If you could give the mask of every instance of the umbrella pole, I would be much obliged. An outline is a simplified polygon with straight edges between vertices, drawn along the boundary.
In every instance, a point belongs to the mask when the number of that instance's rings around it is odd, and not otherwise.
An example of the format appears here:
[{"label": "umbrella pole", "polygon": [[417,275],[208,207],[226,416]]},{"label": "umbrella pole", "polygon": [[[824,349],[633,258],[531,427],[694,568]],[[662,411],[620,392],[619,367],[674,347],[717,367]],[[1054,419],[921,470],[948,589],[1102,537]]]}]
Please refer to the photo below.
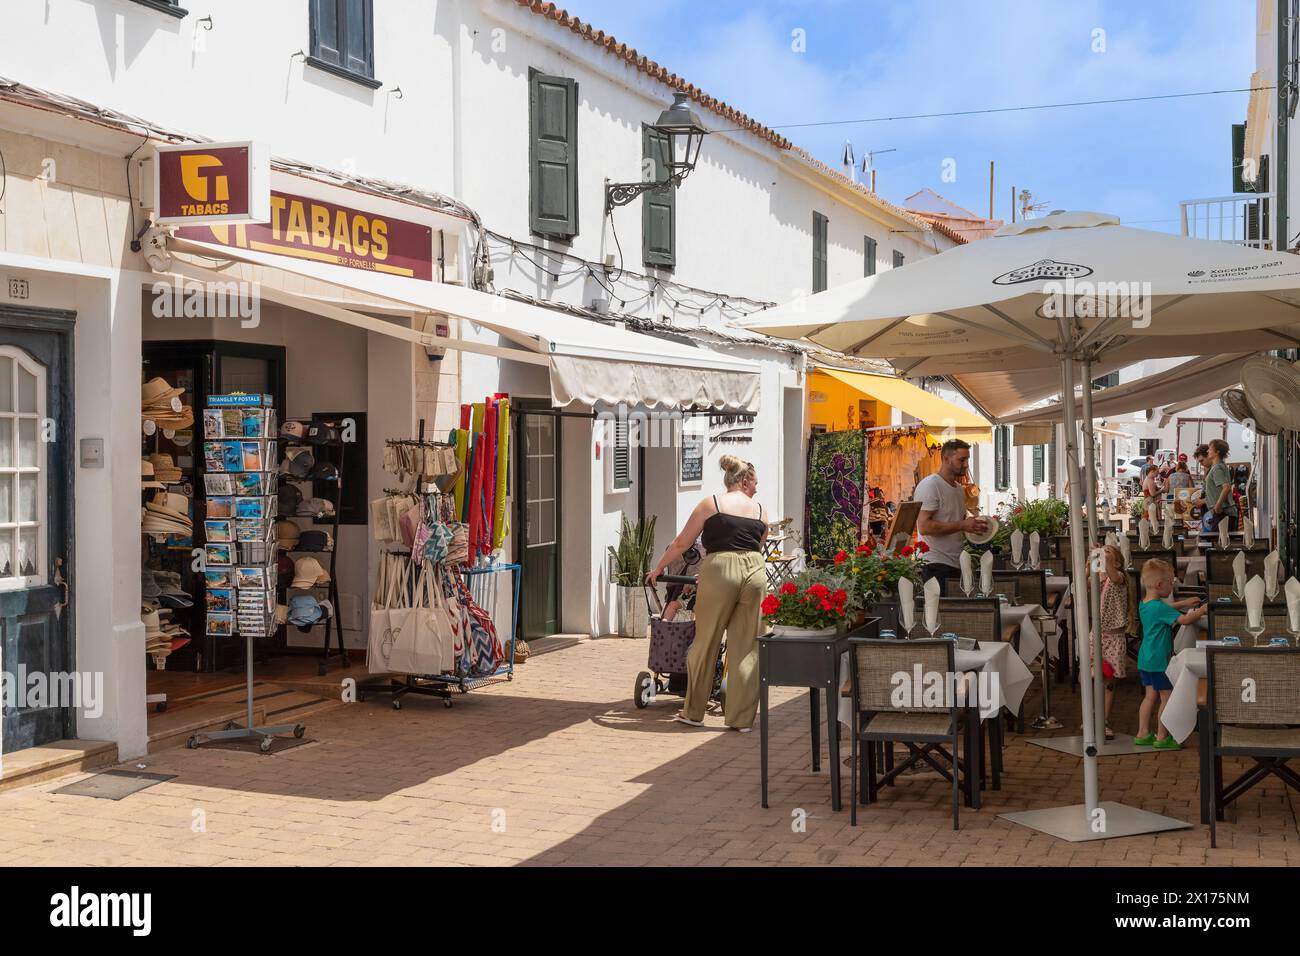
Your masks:
[{"label": "umbrella pole", "polygon": [[[1082,428],[1084,444],[1085,476],[1083,484],[1087,502],[1089,551],[1101,542],[1097,512],[1097,473],[1093,423],[1093,404],[1091,384],[1092,361],[1086,358],[1082,363]],[[1099,567],[1094,568],[1090,562],[1088,570],[1090,617],[1092,628],[1090,637],[1093,665],[1094,740],[1105,741],[1104,677],[1101,665],[1101,637]]]},{"label": "umbrella pole", "polygon": [[[1069,477],[1069,520],[1071,549],[1072,589],[1076,647],[1090,636],[1090,596],[1085,588],[1089,576],[1083,524],[1080,513],[1083,494],[1080,478],[1077,423],[1073,398],[1075,383],[1074,356],[1066,352],[1062,362],[1062,386],[1067,473]],[[1094,691],[1094,684],[1085,677],[1080,682],[1084,753],[1084,789],[1086,817],[1089,822],[1094,818],[1099,805],[1099,793]],[[1085,379],[1085,389],[1090,384]]]}]

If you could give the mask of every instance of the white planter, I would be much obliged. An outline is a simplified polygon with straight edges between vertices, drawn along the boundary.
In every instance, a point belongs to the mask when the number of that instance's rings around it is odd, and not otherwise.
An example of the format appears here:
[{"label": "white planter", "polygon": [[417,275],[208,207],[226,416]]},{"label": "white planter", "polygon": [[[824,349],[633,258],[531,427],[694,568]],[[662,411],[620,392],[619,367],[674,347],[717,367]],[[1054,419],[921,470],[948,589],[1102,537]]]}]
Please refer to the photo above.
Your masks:
[{"label": "white planter", "polygon": [[774,635],[788,637],[801,637],[820,638],[834,636],[838,630],[837,626],[832,626],[820,629],[814,629],[780,625],[772,625],[772,631]]},{"label": "white planter", "polygon": [[648,604],[644,588],[617,586],[618,602],[618,634],[625,637],[636,638],[644,638],[648,636],[649,618]]}]

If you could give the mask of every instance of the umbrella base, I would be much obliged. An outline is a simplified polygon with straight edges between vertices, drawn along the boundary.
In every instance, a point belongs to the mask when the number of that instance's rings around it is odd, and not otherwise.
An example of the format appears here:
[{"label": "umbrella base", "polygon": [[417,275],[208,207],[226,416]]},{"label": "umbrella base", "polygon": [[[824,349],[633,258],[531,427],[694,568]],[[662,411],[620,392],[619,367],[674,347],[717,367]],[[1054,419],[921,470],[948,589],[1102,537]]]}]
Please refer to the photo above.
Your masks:
[{"label": "umbrella base", "polygon": [[[1149,746],[1141,747],[1133,745],[1131,735],[1100,743],[1097,748],[1097,756],[1102,757],[1123,756],[1127,755],[1161,753]],[[1084,756],[1083,737],[1076,735],[1028,740],[1031,744],[1078,757]]]},{"label": "umbrella base", "polygon": [[1105,812],[1102,829],[1094,830],[1088,818],[1084,804],[999,815],[1004,819],[1070,842],[1084,842],[1184,829],[1190,829],[1192,824],[1162,815],[1108,801],[1101,803],[1099,808]]}]

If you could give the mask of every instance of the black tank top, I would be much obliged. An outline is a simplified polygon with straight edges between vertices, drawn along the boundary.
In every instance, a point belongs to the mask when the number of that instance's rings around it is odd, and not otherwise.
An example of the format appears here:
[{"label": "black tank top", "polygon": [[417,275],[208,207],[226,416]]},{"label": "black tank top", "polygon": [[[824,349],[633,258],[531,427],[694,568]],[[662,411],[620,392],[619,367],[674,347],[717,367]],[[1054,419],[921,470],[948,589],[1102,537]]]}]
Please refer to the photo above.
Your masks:
[{"label": "black tank top", "polygon": [[[762,520],[762,507],[760,503],[760,518],[752,518],[726,514],[718,510],[705,520],[702,533],[703,546],[708,554],[719,552],[759,552],[761,548],[761,540],[767,524]],[[715,508],[718,508],[716,496],[713,496]]]}]

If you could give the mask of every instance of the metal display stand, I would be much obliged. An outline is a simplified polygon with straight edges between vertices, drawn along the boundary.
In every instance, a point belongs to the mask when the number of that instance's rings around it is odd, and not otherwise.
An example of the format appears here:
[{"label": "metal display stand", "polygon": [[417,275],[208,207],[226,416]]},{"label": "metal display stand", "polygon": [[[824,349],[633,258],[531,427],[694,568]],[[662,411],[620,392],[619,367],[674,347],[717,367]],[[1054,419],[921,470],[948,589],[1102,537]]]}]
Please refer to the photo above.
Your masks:
[{"label": "metal display stand", "polygon": [[246,635],[246,724],[241,728],[232,720],[224,730],[199,733],[191,736],[186,743],[188,748],[195,749],[205,742],[250,738],[260,738],[259,750],[263,753],[269,752],[276,736],[291,733],[296,738],[301,739],[305,733],[305,724],[288,724],[258,727],[254,723],[253,701],[254,687],[254,639],[252,635]]}]

